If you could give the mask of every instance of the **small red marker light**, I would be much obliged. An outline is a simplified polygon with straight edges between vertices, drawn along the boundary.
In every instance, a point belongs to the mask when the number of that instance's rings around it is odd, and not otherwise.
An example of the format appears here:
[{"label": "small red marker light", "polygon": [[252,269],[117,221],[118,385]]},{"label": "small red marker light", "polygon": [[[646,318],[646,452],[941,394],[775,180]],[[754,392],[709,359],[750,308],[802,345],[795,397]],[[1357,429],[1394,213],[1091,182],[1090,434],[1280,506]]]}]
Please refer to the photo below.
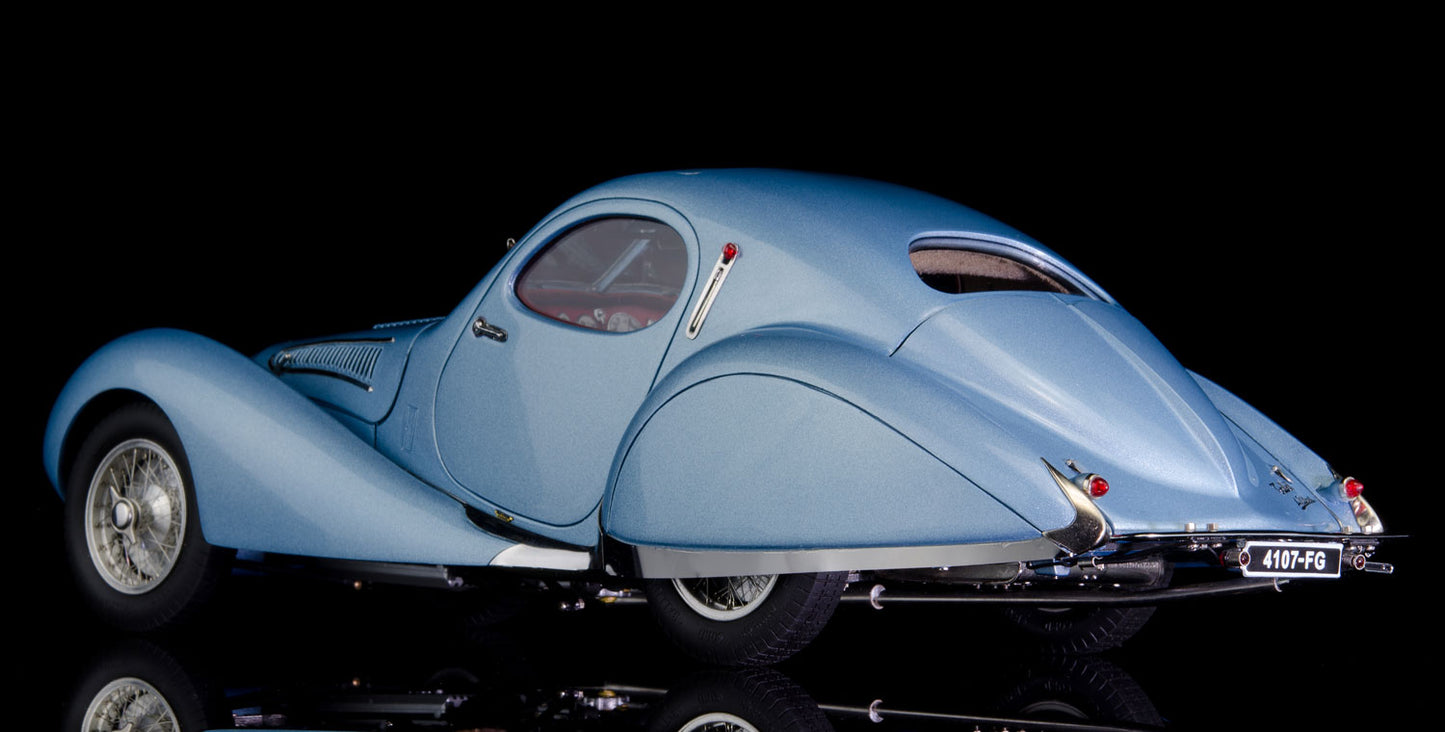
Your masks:
[{"label": "small red marker light", "polygon": [[736,244],[729,242],[724,245],[722,251],[722,256],[724,263],[729,262],[737,256],[739,250]]},{"label": "small red marker light", "polygon": [[1352,477],[1345,479],[1342,484],[1344,495],[1348,498],[1352,499],[1357,497],[1362,493],[1363,487],[1362,482]]},{"label": "small red marker light", "polygon": [[1105,479],[1096,475],[1089,480],[1089,491],[1091,495],[1096,498],[1104,496],[1109,490],[1109,484]]}]

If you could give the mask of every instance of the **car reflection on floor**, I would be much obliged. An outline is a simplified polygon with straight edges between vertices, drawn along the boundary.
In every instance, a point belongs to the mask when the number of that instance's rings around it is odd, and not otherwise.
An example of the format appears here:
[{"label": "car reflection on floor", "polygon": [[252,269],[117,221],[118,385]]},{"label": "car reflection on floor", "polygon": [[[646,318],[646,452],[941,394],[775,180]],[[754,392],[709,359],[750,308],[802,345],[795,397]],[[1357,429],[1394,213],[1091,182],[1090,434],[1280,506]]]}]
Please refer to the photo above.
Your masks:
[{"label": "car reflection on floor", "polygon": [[[1058,724],[1131,729],[1157,728],[1163,722],[1138,683],[1125,671],[1102,657],[1051,658],[987,670],[973,664],[851,671],[841,687],[803,661],[784,668],[702,668],[680,657],[657,637],[644,608],[633,606],[569,613],[538,597],[502,596],[481,604],[417,590],[354,591],[267,578],[240,578],[239,594],[221,611],[178,633],[151,637],[114,637],[98,632],[68,691],[66,729],[107,730],[264,728],[268,729],[818,729],[864,728],[1049,729]],[[966,682],[970,692],[929,693],[941,669]],[[284,596],[286,603],[264,600]]]},{"label": "car reflection on floor", "polygon": [[[1385,719],[1391,713],[1389,688],[1375,707],[1341,707],[1262,694],[1251,683],[1258,668],[1274,679],[1314,679],[1335,655],[1311,592],[1267,596],[1247,615],[1289,623],[1287,636],[1220,612],[1221,602],[1168,606],[1137,641],[1101,656],[1054,656],[1032,649],[988,608],[891,607],[874,611],[866,603],[846,605],[817,645],[775,669],[714,670],[686,660],[662,640],[643,605],[589,607],[570,613],[548,595],[466,594],[318,582],[312,578],[234,577],[217,609],[180,632],[146,637],[117,636],[86,617],[52,613],[37,625],[57,639],[51,666],[71,673],[60,691],[68,729],[564,729],[1209,729],[1224,724],[1286,722],[1317,730],[1349,719]],[[173,720],[172,726],[145,726],[144,721]]]},{"label": "car reflection on floor", "polygon": [[65,728],[91,730],[294,729],[408,729],[421,726],[439,730],[521,729],[818,730],[885,724],[886,728],[1013,729],[1154,729],[1163,723],[1135,680],[1110,662],[1092,657],[1050,659],[1047,674],[1028,674],[991,710],[962,711],[941,703],[935,709],[897,708],[877,698],[865,705],[821,704],[788,676],[772,668],[703,669],[692,671],[667,688],[611,683],[599,685],[512,685],[456,667],[443,668],[408,685],[374,680],[369,676],[327,678],[321,675],[302,685],[232,679],[223,671],[212,677],[194,673],[165,643],[130,637],[112,644],[95,658],[71,691]]}]

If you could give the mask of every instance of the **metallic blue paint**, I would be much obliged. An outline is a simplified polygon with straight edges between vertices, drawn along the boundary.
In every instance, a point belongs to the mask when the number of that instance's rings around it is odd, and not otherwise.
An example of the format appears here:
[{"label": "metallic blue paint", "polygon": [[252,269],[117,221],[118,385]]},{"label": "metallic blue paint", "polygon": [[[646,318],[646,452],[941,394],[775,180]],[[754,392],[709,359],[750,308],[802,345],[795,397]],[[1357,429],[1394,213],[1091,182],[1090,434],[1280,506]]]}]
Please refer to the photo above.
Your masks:
[{"label": "metallic blue paint", "polygon": [[[1259,483],[1270,467],[1242,448],[1224,418],[1190,375],[1143,326],[1116,305],[1082,298],[1040,293],[991,293],[967,297],[921,324],[894,357],[913,363],[947,381],[971,406],[1017,442],[1054,463],[1072,458],[1083,471],[1104,474],[1112,489],[1101,505],[1117,533],[1183,531],[1186,523],[1213,524],[1226,531],[1340,531],[1339,521],[1320,503],[1302,509]],[[955,450],[949,463],[985,488],[1034,474],[1036,464],[1014,475],[996,468],[972,469],[979,462]],[[998,441],[970,442],[966,450],[985,451]],[[1011,493],[1004,501],[1017,507],[1021,502]]]},{"label": "metallic blue paint", "polygon": [[147,330],[118,339],[88,358],[68,383],[53,409],[45,445],[46,468],[58,488],[60,446],[74,414],[96,395],[119,389],[142,394],[158,405],[177,429],[191,466],[203,535],[213,545],[279,553],[398,562],[484,564],[512,543],[475,530],[467,520],[461,504],[420,481],[377,452],[316,405],[246,357],[203,336],[176,330]]},{"label": "metallic blue paint", "polygon": [[[1010,519],[994,523],[978,517],[956,527],[952,541],[966,541],[975,536],[1014,532],[1019,525],[1033,525],[1035,534],[1069,524],[1074,514],[1032,455],[1031,448],[998,429],[987,413],[965,407],[949,410],[944,405],[959,402],[959,396],[933,374],[834,334],[794,327],[761,329],[716,343],[677,368],[657,386],[633,426],[633,435],[659,429],[646,423],[654,413],[665,410],[673,398],[694,385],[735,374],[762,374],[806,385],[853,406],[860,422],[875,422],[907,438],[917,447],[888,456],[895,465],[907,458],[918,464],[907,472],[934,471],[937,461],[966,478],[980,466],[959,456],[988,464],[988,473],[1014,477],[975,488],[1009,506]],[[667,426],[677,440],[694,442],[727,441],[770,427],[771,413],[760,410],[729,410],[722,416],[699,415],[693,422]],[[757,460],[745,451],[726,463],[705,463],[684,457],[650,456],[648,451],[667,443],[652,438],[632,447],[625,460],[678,460],[696,475],[716,473],[707,480],[728,481],[730,471]],[[901,505],[916,505],[906,497],[911,490],[934,497],[934,489],[898,479],[885,496],[840,487],[836,490],[871,505],[888,500]],[[839,521],[827,536],[815,535],[812,548],[838,548],[855,545],[860,527]],[[771,523],[769,503],[734,512],[732,518],[712,516],[708,521]],[[810,490],[807,486],[774,482],[775,496]],[[750,395],[741,392],[734,398],[745,404],[757,404]],[[643,488],[637,485],[618,484],[619,494]],[[607,511],[608,522],[620,520],[617,511]],[[852,450],[871,450],[855,443],[844,443]],[[923,411],[912,406],[918,404],[940,405]],[[922,512],[942,511],[944,507],[932,505]],[[848,430],[844,424],[829,424],[833,429]],[[1002,497],[995,490],[1012,491]],[[826,514],[833,508],[817,507]],[[960,492],[960,500],[972,497]]]},{"label": "metallic blue paint", "polygon": [[1192,376],[1229,424],[1231,430],[1243,448],[1256,458],[1249,467],[1254,483],[1265,485],[1279,481],[1268,474],[1271,466],[1278,465],[1287,470],[1298,487],[1308,490],[1308,495],[1318,500],[1340,519],[1341,524],[1353,530],[1355,524],[1351,517],[1354,511],[1342,493],[1332,489],[1340,478],[1322,458],[1253,407],[1206,378],[1191,372]]},{"label": "metallic blue paint", "polygon": [[586,521],[597,507],[607,484],[608,472],[628,423],[652,386],[655,374],[685,315],[685,295],[655,324],[632,332],[614,333],[586,329],[545,317],[528,309],[516,296],[511,285],[539,251],[577,224],[606,215],[623,215],[661,221],[680,233],[688,251],[687,283],[697,279],[697,242],[688,222],[673,209],[639,200],[599,200],[565,208],[520,242],[498,275],[509,287],[491,290],[471,314],[512,333],[505,343],[464,335],[457,340],[440,377],[435,408],[437,444],[446,470],[458,486],[515,517],[525,517],[550,526],[570,526]]},{"label": "metallic blue paint", "polygon": [[318,342],[337,342],[367,345],[382,350],[373,370],[374,376],[363,385],[322,372],[280,370],[276,373],[283,382],[321,404],[368,424],[376,425],[390,413],[403,377],[412,345],[418,336],[436,323],[430,322],[394,327],[380,328],[328,337],[324,339],[288,342],[268,348],[254,358],[258,364],[270,369],[273,356],[290,348]]},{"label": "metallic blue paint", "polygon": [[1038,539],[1040,531],[886,424],[829,392],[787,378],[737,373],[706,380],[677,394],[651,417],[623,461],[606,522],[609,534],[631,544],[691,549],[807,549],[958,544]]},{"label": "metallic blue paint", "polygon": [[[44,464],[61,491],[61,458],[74,418],[93,400],[120,390],[154,401],[174,423],[191,462],[204,535],[213,544],[254,550],[385,561],[484,565],[513,543],[469,523],[461,504],[512,518],[514,528],[587,549],[605,532],[626,543],[683,550],[834,550],[1005,542],[1040,548],[1040,533],[1068,525],[1076,515],[1039,461],[1076,463],[1109,479],[1112,489],[1099,503],[1116,533],[1173,532],[1214,524],[1222,531],[1346,532],[1353,528],[1348,504],[1328,488],[1336,478],[1318,457],[1237,398],[1184,370],[1145,329],[1079,270],[1021,233],[951,201],[884,183],[780,171],[725,170],[640,175],[604,183],[564,203],[530,232],[445,319],[337,337],[388,339],[367,387],[327,375],[273,372],[264,366],[279,346],[250,359],[199,335],[165,330],[139,332],[104,347],[80,368],[57,400],[47,431]],[[527,310],[511,290],[518,272],[559,234],[584,221],[610,215],[652,217],[679,231],[688,249],[688,286],[661,323],[629,334],[574,329]],[[1084,294],[939,292],[921,282],[908,259],[909,247],[924,240],[974,244],[1063,272]],[[682,334],[716,254],[728,242],[741,249],[697,339]],[[510,333],[506,342],[474,337],[469,326],[479,315]],[[1282,471],[1300,492],[1289,497],[1274,484]]]}]

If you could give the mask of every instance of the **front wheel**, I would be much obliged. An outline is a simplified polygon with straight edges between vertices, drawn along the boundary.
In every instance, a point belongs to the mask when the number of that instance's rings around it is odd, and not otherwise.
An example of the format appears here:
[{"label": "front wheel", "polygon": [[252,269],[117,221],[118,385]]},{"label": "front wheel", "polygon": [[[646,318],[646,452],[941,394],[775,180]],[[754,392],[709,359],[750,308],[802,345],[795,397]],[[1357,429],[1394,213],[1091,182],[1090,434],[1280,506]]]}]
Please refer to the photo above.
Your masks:
[{"label": "front wheel", "polygon": [[68,474],[66,509],[66,548],[81,593],[102,618],[124,630],[150,630],[182,619],[210,594],[227,561],[226,551],[208,546],[202,538],[189,465],[173,426],[160,410],[151,404],[132,404],[102,418],[82,444]]},{"label": "front wheel", "polygon": [[686,653],[704,662],[721,665],[762,665],[780,662],[798,652],[816,637],[835,610],[847,580],[847,572],[648,580],[646,588],[649,605],[664,633]]}]

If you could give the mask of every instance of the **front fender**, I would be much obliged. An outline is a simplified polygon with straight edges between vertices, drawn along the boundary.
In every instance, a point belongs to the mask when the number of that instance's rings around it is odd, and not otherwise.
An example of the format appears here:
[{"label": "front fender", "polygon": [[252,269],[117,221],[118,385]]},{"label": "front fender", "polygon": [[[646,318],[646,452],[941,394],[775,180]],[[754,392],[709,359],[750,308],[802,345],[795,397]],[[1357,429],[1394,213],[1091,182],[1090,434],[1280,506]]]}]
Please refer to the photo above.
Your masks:
[{"label": "front fender", "polygon": [[122,337],[101,349],[81,365],[63,390],[50,416],[44,446],[45,469],[61,494],[65,443],[85,437],[70,432],[86,405],[119,391],[134,392],[155,403],[174,424],[190,463],[203,535],[211,545],[312,556],[403,562],[484,564],[511,543],[476,530],[467,520],[462,506],[386,459],[315,404],[236,351],[202,336],[178,330],[148,330]]}]

